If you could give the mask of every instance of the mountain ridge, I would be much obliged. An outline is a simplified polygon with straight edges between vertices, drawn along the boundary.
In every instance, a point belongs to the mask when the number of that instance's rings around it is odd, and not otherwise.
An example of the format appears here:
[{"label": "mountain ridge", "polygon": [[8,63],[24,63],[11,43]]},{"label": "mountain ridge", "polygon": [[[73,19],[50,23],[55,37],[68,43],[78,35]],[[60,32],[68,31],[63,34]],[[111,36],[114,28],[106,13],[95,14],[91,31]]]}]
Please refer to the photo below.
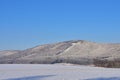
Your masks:
[{"label": "mountain ridge", "polygon": [[[99,43],[93,42],[82,40],[73,40],[69,41],[60,42],[52,44],[47,44],[38,46],[24,50],[19,51],[15,50],[7,51],[0,51],[0,63],[3,64],[8,63],[13,64],[17,63],[18,64],[27,64],[25,63],[34,64],[46,64],[63,63],[69,63],[85,65],[92,65],[92,64],[101,66],[105,66],[107,64],[107,66],[112,65],[110,64],[116,65],[115,63],[113,64],[114,61],[116,61],[118,67],[120,64],[119,65],[120,55],[120,44],[114,43]],[[106,61],[108,61],[108,62],[105,63],[103,64],[101,64]],[[113,61],[112,62],[111,64],[109,61]],[[102,63],[100,63],[101,61]]]}]

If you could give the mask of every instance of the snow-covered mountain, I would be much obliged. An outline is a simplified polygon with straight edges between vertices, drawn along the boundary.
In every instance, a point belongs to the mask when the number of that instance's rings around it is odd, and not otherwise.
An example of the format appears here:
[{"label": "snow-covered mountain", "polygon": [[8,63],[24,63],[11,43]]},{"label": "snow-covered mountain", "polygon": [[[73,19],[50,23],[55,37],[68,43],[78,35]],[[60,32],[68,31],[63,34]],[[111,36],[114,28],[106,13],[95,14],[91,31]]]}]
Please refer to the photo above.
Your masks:
[{"label": "snow-covered mountain", "polygon": [[77,41],[71,40],[73,41],[58,42],[60,43],[51,44],[47,44],[38,46],[28,49],[21,51],[0,51],[0,63],[29,63],[33,64],[37,63],[41,64],[41,63],[45,64],[62,63],[71,63],[75,64],[90,65],[102,66],[109,67],[120,67],[120,44],[118,43],[98,43],[92,42],[81,40],[75,40]]}]

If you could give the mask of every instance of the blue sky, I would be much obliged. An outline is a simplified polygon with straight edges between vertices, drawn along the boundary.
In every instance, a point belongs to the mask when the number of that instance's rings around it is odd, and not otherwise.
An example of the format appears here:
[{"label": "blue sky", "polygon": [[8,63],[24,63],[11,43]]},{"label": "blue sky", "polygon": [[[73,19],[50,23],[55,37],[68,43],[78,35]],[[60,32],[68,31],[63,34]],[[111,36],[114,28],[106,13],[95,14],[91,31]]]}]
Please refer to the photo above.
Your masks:
[{"label": "blue sky", "polygon": [[24,49],[36,46],[37,45],[51,43],[69,40],[85,40],[97,42],[107,42],[120,43],[120,0],[0,0],[0,50],[13,49]]}]

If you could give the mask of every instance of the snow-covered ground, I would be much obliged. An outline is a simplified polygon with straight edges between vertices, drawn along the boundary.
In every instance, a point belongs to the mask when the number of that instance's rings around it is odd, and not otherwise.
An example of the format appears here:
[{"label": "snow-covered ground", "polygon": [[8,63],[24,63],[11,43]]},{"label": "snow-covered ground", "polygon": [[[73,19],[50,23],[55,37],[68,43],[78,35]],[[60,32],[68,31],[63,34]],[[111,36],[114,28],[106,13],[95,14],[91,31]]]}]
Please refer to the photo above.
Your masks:
[{"label": "snow-covered ground", "polygon": [[42,64],[0,64],[0,80],[120,80],[120,69],[118,68],[119,69],[111,68],[103,68],[97,67],[85,66],[73,65],[57,64],[50,65]]}]

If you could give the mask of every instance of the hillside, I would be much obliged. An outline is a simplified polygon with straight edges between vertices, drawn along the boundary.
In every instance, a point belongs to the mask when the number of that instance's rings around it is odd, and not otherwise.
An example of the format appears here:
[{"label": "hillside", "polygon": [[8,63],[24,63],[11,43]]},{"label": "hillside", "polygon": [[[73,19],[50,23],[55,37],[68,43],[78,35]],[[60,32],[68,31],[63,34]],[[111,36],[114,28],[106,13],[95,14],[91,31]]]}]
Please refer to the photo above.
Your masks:
[{"label": "hillside", "polygon": [[69,63],[85,65],[93,65],[107,67],[120,67],[120,44],[114,43],[115,44],[111,43],[99,43],[91,42],[82,40],[78,40],[76,41],[69,41],[61,42],[53,44],[47,44],[38,46],[28,49],[21,51],[0,51],[0,63],[9,63],[14,64],[12,63],[17,63],[22,64],[20,63],[26,64],[24,63],[39,64],[46,64],[63,63]]}]

